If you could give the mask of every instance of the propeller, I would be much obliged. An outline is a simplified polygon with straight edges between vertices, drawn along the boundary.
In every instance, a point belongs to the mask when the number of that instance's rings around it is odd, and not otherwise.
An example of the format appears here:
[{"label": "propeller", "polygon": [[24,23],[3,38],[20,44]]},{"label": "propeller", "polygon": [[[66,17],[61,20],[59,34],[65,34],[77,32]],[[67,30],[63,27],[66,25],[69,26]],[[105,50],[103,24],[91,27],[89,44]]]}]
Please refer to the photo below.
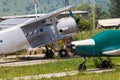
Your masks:
[{"label": "propeller", "polygon": [[[79,15],[77,19],[76,20],[72,11],[73,10],[69,10],[70,16],[75,19],[75,20],[78,26],[78,24],[81,18],[80,17]],[[78,27],[77,26],[78,32],[80,31]]]},{"label": "propeller", "polygon": [[[72,11],[73,10],[69,10],[70,16],[75,19],[74,15]],[[80,20],[80,16],[79,15],[77,19],[76,20],[77,25],[78,24]]]},{"label": "propeller", "polygon": [[76,20],[77,25],[78,24],[81,18],[80,17],[79,15],[77,19]]},{"label": "propeller", "polygon": [[74,13],[73,15],[72,10],[69,10],[70,15],[73,19],[74,17]]}]

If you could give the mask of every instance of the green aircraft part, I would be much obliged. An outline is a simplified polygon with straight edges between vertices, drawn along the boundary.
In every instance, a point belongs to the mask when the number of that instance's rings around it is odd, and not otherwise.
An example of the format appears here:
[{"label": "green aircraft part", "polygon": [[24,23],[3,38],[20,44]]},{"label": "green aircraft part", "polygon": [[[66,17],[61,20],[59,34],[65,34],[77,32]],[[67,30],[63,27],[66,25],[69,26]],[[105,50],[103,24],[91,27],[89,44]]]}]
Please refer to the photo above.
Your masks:
[{"label": "green aircraft part", "polygon": [[120,30],[107,30],[105,31],[104,31],[98,34],[92,38],[95,42],[95,45],[80,46],[79,44],[79,46],[75,46],[75,53],[80,55],[83,56],[108,56],[102,53],[108,51],[110,51],[118,49],[120,49]]}]

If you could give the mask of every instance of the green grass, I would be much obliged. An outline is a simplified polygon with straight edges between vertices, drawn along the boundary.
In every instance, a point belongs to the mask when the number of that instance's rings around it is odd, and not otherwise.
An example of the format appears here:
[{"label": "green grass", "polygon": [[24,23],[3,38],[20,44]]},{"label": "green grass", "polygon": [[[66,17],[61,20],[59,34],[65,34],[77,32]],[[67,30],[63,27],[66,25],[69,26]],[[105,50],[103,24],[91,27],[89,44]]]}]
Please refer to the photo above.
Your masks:
[{"label": "green grass", "polygon": [[[42,64],[29,66],[13,67],[0,67],[0,78],[5,78],[10,79],[14,77],[19,77],[23,76],[36,75],[41,74],[54,73],[59,72],[70,71],[77,70],[78,65],[82,62],[82,59],[80,58],[75,58],[77,59],[72,59],[60,61],[59,60],[55,62],[53,62]],[[93,61],[93,58],[89,58],[87,64],[86,64],[88,68],[95,68]],[[113,61],[116,65],[115,67],[119,67],[120,66],[119,62],[120,64],[120,58],[114,58],[112,59]],[[81,75],[82,74],[78,74],[82,76],[87,76],[87,74]],[[78,75],[75,76],[78,77]],[[118,71],[119,73],[119,68]],[[72,80],[74,80],[73,78]]]},{"label": "green grass", "polygon": [[[47,78],[40,79],[43,80],[120,80],[120,58],[118,57],[114,57],[116,58],[112,58],[112,61],[114,65],[114,67],[116,70],[111,72],[97,73],[87,73],[79,72],[79,74],[72,76],[68,76],[56,78],[52,77],[54,78],[45,79]],[[94,64],[90,63],[89,66]],[[91,59],[90,58],[91,61],[90,62],[93,60]]]},{"label": "green grass", "polygon": [[68,76],[56,78],[42,79],[40,80],[120,80],[120,69],[117,69],[117,70],[113,72],[109,72],[99,73],[98,74],[94,73],[81,73],[81,72],[78,74],[74,76]]},{"label": "green grass", "polygon": [[81,61],[81,59],[69,59],[71,60],[60,61],[52,62],[43,64],[28,66],[14,67],[0,67],[0,78],[10,78],[22,76],[32,75],[43,74],[52,73],[57,72],[68,71],[77,70],[77,67],[78,65]]}]

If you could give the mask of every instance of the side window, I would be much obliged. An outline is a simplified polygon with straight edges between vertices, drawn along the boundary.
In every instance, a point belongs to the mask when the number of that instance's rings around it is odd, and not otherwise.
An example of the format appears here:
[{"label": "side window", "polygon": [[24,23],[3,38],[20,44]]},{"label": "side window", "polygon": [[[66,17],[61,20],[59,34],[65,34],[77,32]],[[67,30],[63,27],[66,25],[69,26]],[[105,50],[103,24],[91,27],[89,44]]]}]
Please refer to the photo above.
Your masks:
[{"label": "side window", "polygon": [[[30,31],[32,32],[26,33],[25,32],[25,36],[28,37],[29,35],[33,35],[34,33],[37,34],[39,33],[38,30],[33,31],[35,32]],[[43,29],[40,29],[41,32],[43,32]]]},{"label": "side window", "polygon": [[38,29],[41,31],[39,32],[44,32],[44,30],[42,29]]},{"label": "side window", "polygon": [[33,35],[33,32],[28,33],[31,35]]},{"label": "side window", "polygon": [[38,30],[35,30],[34,33],[37,34],[38,34]]},{"label": "side window", "polygon": [[28,37],[28,33],[25,33],[25,36]]}]

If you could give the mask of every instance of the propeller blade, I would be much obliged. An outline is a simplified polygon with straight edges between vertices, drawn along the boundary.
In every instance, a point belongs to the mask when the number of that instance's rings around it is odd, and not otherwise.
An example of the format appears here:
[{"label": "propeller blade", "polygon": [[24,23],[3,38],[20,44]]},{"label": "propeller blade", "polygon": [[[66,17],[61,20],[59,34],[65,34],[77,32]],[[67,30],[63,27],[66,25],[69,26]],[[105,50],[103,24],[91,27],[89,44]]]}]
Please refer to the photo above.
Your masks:
[{"label": "propeller blade", "polygon": [[[74,15],[72,11],[73,10],[69,10],[70,16],[75,19]],[[80,20],[80,15],[76,20],[77,26]],[[78,32],[80,32],[79,28],[77,27]]]},{"label": "propeller blade", "polygon": [[[70,16],[74,18],[75,19],[74,15],[72,11],[73,10],[69,10]],[[77,25],[78,24],[80,20],[80,15],[76,20]]]},{"label": "propeller blade", "polygon": [[80,15],[76,20],[77,25],[78,24],[80,20]]},{"label": "propeller blade", "polygon": [[74,16],[71,9],[70,11],[69,9],[70,16],[74,18]]},{"label": "propeller blade", "polygon": [[[81,19],[80,15],[76,20],[76,22],[77,24],[78,25],[80,20]],[[80,29],[78,27],[78,26],[77,26],[77,29],[79,33],[80,31]]]}]

